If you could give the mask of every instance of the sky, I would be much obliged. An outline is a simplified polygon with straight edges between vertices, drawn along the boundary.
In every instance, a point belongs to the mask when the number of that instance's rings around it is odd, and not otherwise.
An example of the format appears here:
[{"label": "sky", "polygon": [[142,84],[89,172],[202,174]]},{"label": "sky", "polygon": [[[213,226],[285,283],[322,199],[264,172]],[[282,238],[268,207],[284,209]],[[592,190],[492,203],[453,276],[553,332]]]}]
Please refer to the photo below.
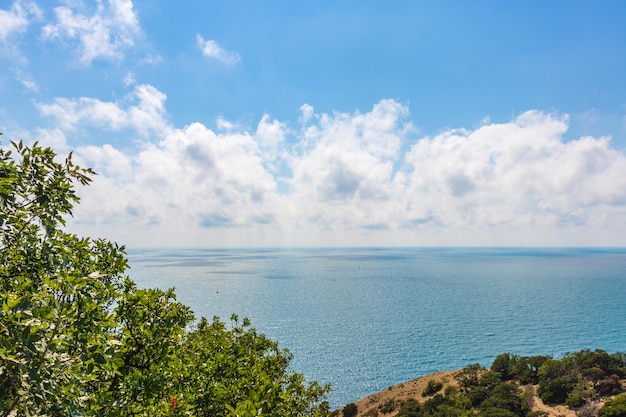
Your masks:
[{"label": "sky", "polygon": [[343,1],[73,0],[0,0],[0,140],[5,148],[13,139],[49,145],[62,156],[72,151],[75,161],[98,172],[90,186],[78,189],[82,201],[67,224],[70,232],[113,240],[130,247],[467,246],[625,246],[626,238],[626,1],[395,1],[347,0]]}]

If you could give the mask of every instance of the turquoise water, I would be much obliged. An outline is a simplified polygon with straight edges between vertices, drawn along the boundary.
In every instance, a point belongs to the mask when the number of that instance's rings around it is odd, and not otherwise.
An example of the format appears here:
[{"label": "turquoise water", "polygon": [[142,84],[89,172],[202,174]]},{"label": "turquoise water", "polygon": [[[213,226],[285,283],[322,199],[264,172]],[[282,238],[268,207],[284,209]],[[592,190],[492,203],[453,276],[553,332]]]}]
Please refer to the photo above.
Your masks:
[{"label": "turquoise water", "polygon": [[584,348],[626,352],[626,249],[448,249],[398,249],[394,248],[360,249],[207,249],[130,251],[130,275],[140,286],[168,288],[176,287],[179,300],[192,307],[197,316],[229,318],[232,313],[249,317],[255,327],[294,353],[293,368],[309,378],[334,385],[329,401],[335,408],[395,384],[433,372],[460,368],[474,362],[488,367],[496,354],[508,352],[526,355],[559,355]]}]

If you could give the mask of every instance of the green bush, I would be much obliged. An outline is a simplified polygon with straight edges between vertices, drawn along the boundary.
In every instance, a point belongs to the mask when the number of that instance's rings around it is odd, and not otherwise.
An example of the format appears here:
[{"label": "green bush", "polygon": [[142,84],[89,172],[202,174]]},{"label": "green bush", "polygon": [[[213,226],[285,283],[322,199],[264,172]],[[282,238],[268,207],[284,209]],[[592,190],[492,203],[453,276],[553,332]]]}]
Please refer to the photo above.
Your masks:
[{"label": "green bush", "polygon": [[432,380],[429,380],[426,387],[423,391],[422,393],[422,397],[425,397],[433,395],[440,391],[443,387],[443,384],[440,382]]},{"label": "green bush", "polygon": [[396,417],[419,417],[420,415],[421,405],[417,400],[413,398],[409,398],[402,404]]},{"label": "green bush", "polygon": [[527,410],[521,397],[519,388],[514,383],[504,382],[497,385],[492,391],[492,395],[480,404],[481,414],[482,414],[490,408],[502,410],[507,410],[514,414],[514,415],[523,416]]},{"label": "green bush", "polygon": [[349,403],[344,407],[342,411],[343,417],[353,417],[357,415],[358,411],[356,404],[352,403]]},{"label": "green bush", "polygon": [[566,400],[571,388],[569,383],[563,378],[559,377],[548,381],[548,382],[543,383],[539,386],[538,393],[541,399],[547,404],[563,404]]},{"label": "green bush", "polygon": [[622,393],[607,401],[604,405],[599,411],[598,416],[601,417],[626,417],[626,393]]},{"label": "green bush", "polygon": [[594,390],[584,381],[580,381],[568,394],[566,399],[565,404],[573,408],[577,408],[581,407],[586,404],[588,400],[592,398],[594,394]]}]

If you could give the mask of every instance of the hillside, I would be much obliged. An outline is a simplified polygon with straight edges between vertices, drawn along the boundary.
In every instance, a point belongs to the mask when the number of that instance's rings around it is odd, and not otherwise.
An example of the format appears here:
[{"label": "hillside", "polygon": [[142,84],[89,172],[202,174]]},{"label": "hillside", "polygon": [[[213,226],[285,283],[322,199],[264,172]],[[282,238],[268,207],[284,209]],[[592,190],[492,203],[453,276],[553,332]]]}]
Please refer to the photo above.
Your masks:
[{"label": "hillside", "polygon": [[358,417],[384,417],[463,416],[476,415],[482,417],[591,417],[600,415],[604,417],[626,417],[626,355],[619,353],[609,354],[601,350],[583,350],[579,352],[566,353],[562,360],[544,356],[527,357],[505,353],[497,356],[489,369],[473,364],[459,370],[434,373],[417,379],[396,385],[371,395],[332,413],[331,416]]},{"label": "hillside", "polygon": [[[458,387],[458,381],[453,377],[461,371],[459,370],[434,373],[408,382],[392,386],[384,390],[366,397],[356,402],[358,412],[356,417],[393,417],[397,415],[401,404],[409,398],[414,398],[422,402],[434,396],[421,397],[430,380],[443,383],[443,392],[448,386]],[[577,415],[575,411],[564,405],[547,406],[536,394],[537,386],[533,386],[534,392],[532,399],[532,411],[546,411],[546,417],[576,417]]]}]

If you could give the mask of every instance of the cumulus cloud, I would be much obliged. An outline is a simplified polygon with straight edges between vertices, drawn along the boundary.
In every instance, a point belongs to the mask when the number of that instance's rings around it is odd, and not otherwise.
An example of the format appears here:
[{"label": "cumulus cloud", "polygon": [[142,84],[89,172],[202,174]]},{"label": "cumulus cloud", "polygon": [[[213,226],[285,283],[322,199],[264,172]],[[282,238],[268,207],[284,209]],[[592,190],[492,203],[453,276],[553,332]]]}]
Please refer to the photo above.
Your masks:
[{"label": "cumulus cloud", "polygon": [[625,209],[626,198],[626,159],[623,154],[611,149],[609,139],[585,137],[568,142],[563,141],[563,135],[567,129],[567,119],[530,110],[508,123],[485,125],[473,131],[449,131],[434,137],[420,139],[411,149],[406,158],[413,169],[407,185],[408,220],[412,219],[411,212],[415,212],[415,218],[428,216],[445,225],[533,225],[586,224],[594,222],[594,213]]},{"label": "cumulus cloud", "polygon": [[93,60],[100,59],[120,61],[124,56],[124,52],[134,46],[136,39],[142,34],[131,0],[98,0],[96,10],[92,13],[86,12],[82,4],[73,2],[63,6],[55,7],[56,23],[45,25],[42,30],[42,35],[45,39],[58,40],[72,45],[76,41],[79,45],[79,62],[84,65],[90,65]]},{"label": "cumulus cloud", "polygon": [[305,146],[291,162],[294,174],[290,180],[293,191],[293,199],[306,219],[316,219],[327,228],[352,228],[389,222],[389,216],[398,210],[393,197],[399,194],[400,177],[394,168],[396,162],[400,157],[401,146],[409,132],[413,131],[412,125],[405,120],[409,109],[392,100],[383,100],[367,113],[337,113],[333,115],[320,115],[318,123],[304,125],[301,144]]},{"label": "cumulus cloud", "polygon": [[150,85],[143,84],[135,86],[133,93],[120,102],[107,102],[92,98],[82,97],[77,99],[57,98],[51,103],[38,103],[37,107],[41,115],[53,118],[58,127],[67,130],[73,130],[80,126],[93,126],[115,131],[125,128],[133,128],[144,137],[150,134],[162,134],[168,127],[166,120],[166,112],[164,104],[166,99],[166,95]]},{"label": "cumulus cloud", "polygon": [[475,129],[452,129],[433,136],[420,136],[409,118],[409,108],[393,100],[382,100],[366,112],[315,114],[313,108],[302,108],[306,116],[296,127],[264,115],[252,131],[222,120],[218,133],[197,122],[181,128],[168,125],[163,117],[165,96],[149,85],[137,86],[131,106],[82,100],[59,101],[41,109],[60,120],[58,129],[71,128],[80,123],[110,128],[124,126],[142,129],[134,114],[142,107],[150,108],[163,129],[162,134],[144,142],[139,149],[129,154],[109,145],[77,148],[75,152],[80,161],[100,172],[92,187],[82,190],[83,199],[73,224],[100,228],[119,240],[135,244],[224,245],[234,245],[279,244],[572,244],[575,236],[581,244],[616,244],[626,223],[626,155],[612,147],[609,137],[583,137],[573,140],[563,140],[568,127],[567,116],[528,111],[503,124],[487,120]]},{"label": "cumulus cloud", "polygon": [[232,65],[240,61],[241,57],[238,53],[225,50],[214,40],[206,40],[198,33],[196,37],[197,44],[201,51],[203,55],[209,58],[218,60],[223,63],[228,65]]},{"label": "cumulus cloud", "polygon": [[197,122],[182,129],[174,129],[159,142],[147,145],[136,154],[129,157],[109,146],[100,149],[93,147],[76,149],[76,153],[82,162],[104,169],[84,195],[84,203],[77,214],[77,221],[116,224],[124,223],[128,229],[153,227],[197,236],[203,230],[224,228],[253,227],[257,224],[270,224],[282,199],[277,195],[275,181],[265,169],[253,136],[243,133],[219,135]]}]

